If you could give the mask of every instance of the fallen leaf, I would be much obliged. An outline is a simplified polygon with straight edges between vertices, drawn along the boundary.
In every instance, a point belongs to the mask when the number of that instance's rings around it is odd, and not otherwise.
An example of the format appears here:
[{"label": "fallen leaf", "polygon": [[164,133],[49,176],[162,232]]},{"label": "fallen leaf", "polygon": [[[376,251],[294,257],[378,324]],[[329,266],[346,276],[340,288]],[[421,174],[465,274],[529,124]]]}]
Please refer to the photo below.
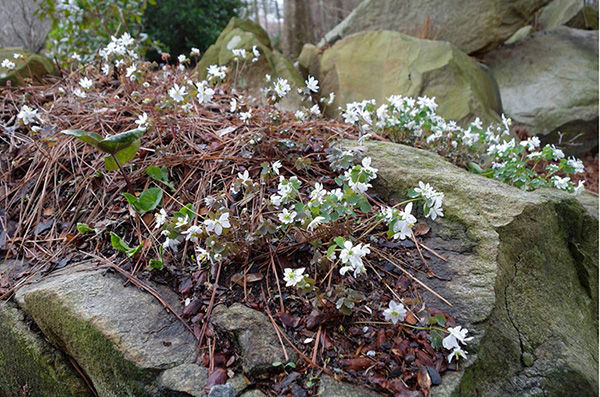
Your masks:
[{"label": "fallen leaf", "polygon": [[418,223],[414,228],[413,231],[415,236],[421,236],[425,235],[430,232],[430,227],[426,224],[422,223]]},{"label": "fallen leaf", "polygon": [[208,376],[205,388],[205,391],[208,392],[212,387],[212,386],[225,384],[228,378],[227,373],[227,371],[223,368],[217,368]]},{"label": "fallen leaf", "polygon": [[341,360],[341,364],[345,369],[352,370],[363,370],[373,365],[373,363],[370,359],[362,357],[357,357],[355,358],[345,359]]},{"label": "fallen leaf", "polygon": [[277,315],[279,319],[285,326],[295,328],[299,325],[301,321],[300,317],[283,312],[284,313],[281,312],[277,314]]},{"label": "fallen leaf", "polygon": [[[263,280],[264,276],[262,273],[250,273],[246,274],[246,283],[250,283],[257,282]],[[236,273],[231,277],[231,281],[241,286],[243,286],[244,282],[244,277],[243,273]]]},{"label": "fallen leaf", "polygon": [[425,396],[426,397],[430,394],[429,393],[431,386],[431,379],[428,372],[426,368],[421,366],[418,371],[417,374],[417,381],[423,392]]}]

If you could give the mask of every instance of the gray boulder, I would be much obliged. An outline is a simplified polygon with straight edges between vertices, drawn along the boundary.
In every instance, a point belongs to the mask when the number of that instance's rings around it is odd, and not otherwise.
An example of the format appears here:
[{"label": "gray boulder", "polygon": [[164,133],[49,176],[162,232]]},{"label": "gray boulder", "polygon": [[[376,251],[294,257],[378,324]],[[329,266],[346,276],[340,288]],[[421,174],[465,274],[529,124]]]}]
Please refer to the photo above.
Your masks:
[{"label": "gray boulder", "polygon": [[325,35],[319,46],[332,43],[351,34],[366,30],[392,30],[419,37],[424,37],[448,41],[466,53],[485,52],[501,44],[520,28],[528,24],[540,8],[551,0],[518,0],[514,1],[494,0],[466,0],[460,1],[438,0],[364,0],[348,17]]},{"label": "gray boulder", "polygon": [[320,54],[317,50],[311,55],[306,46],[306,60],[302,59],[309,68],[309,72],[320,80],[323,96],[335,91],[336,99],[333,105],[327,108],[328,115],[335,115],[338,107],[350,102],[374,98],[380,104],[390,95],[398,94],[415,97],[424,95],[436,98],[439,105],[438,113],[447,119],[455,120],[460,122],[469,121],[478,116],[487,121],[496,120],[501,112],[501,103],[495,83],[487,71],[467,55],[448,42],[417,39],[397,32],[389,31],[368,31],[352,35],[338,42]]},{"label": "gray boulder", "polygon": [[[486,55],[484,62],[488,64],[499,87],[504,112],[519,124],[525,126],[530,133],[543,136],[543,141],[547,143],[559,143],[559,131],[563,134],[562,140],[568,152],[578,154],[594,148],[598,143],[598,32],[579,30],[562,26],[550,30],[537,32],[528,36],[517,43],[497,49]],[[584,133],[572,144],[567,143],[579,133]]]},{"label": "gray boulder", "polygon": [[[368,143],[363,154],[372,158],[374,167],[379,169],[376,188],[383,196],[404,200],[409,189],[424,180],[444,194],[445,217],[427,222],[433,230],[428,245],[448,259],[447,263],[433,258],[428,261],[435,273],[452,281],[421,277],[422,281],[454,305],[448,307],[433,295],[425,294],[426,304],[441,308],[453,316],[476,337],[468,346],[469,358],[457,371],[444,374],[441,385],[432,389],[433,396],[568,395],[586,396],[597,394],[598,384],[598,198],[584,195],[588,212],[574,196],[559,191],[546,189],[534,192],[526,192],[455,167],[435,154],[410,147],[388,143]],[[352,147],[356,142],[346,142],[343,146]]]},{"label": "gray boulder", "polygon": [[574,28],[598,30],[598,4],[596,1],[594,7],[593,2],[582,0],[555,0],[543,8],[540,14],[538,21],[542,29],[550,29],[562,25],[566,25]]}]

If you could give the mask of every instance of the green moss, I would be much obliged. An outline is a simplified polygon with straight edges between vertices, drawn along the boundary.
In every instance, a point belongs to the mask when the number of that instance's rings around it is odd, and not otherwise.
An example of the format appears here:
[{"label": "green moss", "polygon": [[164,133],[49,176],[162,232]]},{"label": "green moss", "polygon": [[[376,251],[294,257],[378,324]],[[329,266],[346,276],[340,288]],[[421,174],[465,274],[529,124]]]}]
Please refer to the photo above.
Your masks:
[{"label": "green moss", "polygon": [[[5,85],[10,80],[13,86],[21,85],[24,78],[30,78],[36,82],[40,82],[44,76],[57,74],[57,69],[53,62],[45,56],[29,52],[19,48],[5,48],[0,50],[0,60],[8,58],[16,64],[16,68],[3,77],[0,74],[0,86]],[[23,55],[23,58],[15,59],[12,56],[16,53]],[[0,67],[0,73],[6,72],[4,68]]]},{"label": "green moss", "polygon": [[28,396],[53,397],[76,396],[87,396],[91,394],[82,380],[64,356],[33,332],[28,327],[22,312],[9,302],[1,302],[0,307],[0,395],[8,397],[16,396],[22,396],[23,390],[28,390]]},{"label": "green moss", "polygon": [[100,395],[107,396],[144,396],[149,394],[143,385],[151,382],[158,372],[138,368],[125,358],[120,352],[116,350],[113,343],[105,337],[88,322],[77,317],[52,294],[45,291],[36,291],[27,295],[25,299],[26,310],[35,318],[40,329],[48,336],[51,341],[63,349],[72,353],[73,357],[89,376]]}]

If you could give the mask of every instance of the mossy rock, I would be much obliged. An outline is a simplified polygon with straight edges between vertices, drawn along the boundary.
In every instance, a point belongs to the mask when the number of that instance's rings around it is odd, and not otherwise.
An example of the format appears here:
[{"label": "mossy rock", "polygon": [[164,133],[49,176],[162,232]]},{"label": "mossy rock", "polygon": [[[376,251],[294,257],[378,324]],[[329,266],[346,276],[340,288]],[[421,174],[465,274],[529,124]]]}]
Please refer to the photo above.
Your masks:
[{"label": "mossy rock", "polygon": [[[18,86],[23,84],[25,79],[30,79],[35,82],[42,82],[44,77],[57,74],[57,69],[55,64],[48,58],[40,54],[35,54],[20,48],[0,48],[0,63],[5,59],[9,59],[17,65],[14,70],[8,70],[0,66],[0,86],[6,85],[7,81],[11,81],[11,86]],[[19,54],[24,57],[15,59],[13,54]]]},{"label": "mossy rock", "polygon": [[598,9],[593,7],[583,0],[554,0],[543,8],[539,16],[539,24],[541,28],[546,30],[563,25],[579,29],[598,30]]},{"label": "mossy rock", "polygon": [[0,395],[7,397],[19,397],[23,395],[45,397],[88,396],[92,395],[82,379],[63,354],[43,339],[40,334],[31,330],[24,313],[11,302],[0,302]]},{"label": "mossy rock", "polygon": [[480,116],[484,121],[496,121],[502,111],[499,94],[494,81],[484,68],[456,47],[447,42],[417,39],[394,31],[368,31],[349,36],[325,50],[319,58],[318,67],[311,66],[310,74],[317,77],[321,84],[323,96],[335,91],[336,99],[334,105],[328,108],[331,115],[335,115],[338,107],[350,102],[374,98],[381,105],[387,97],[397,94],[414,97],[423,96],[435,97],[439,105],[438,113],[446,119],[464,123]]},{"label": "mossy rock", "polygon": [[[587,194],[582,197],[585,207],[572,195],[548,188],[529,193],[460,169],[435,154],[406,146],[388,143],[368,143],[364,148],[364,155],[372,157],[372,165],[379,170],[375,188],[386,197],[404,200],[409,189],[423,180],[445,194],[444,203],[445,217],[427,221],[432,230],[428,245],[447,258],[448,263],[432,258],[429,263],[435,273],[452,281],[444,281],[420,276],[422,281],[454,305],[449,307],[432,295],[424,293],[427,304],[442,309],[457,318],[459,324],[468,328],[475,338],[468,346],[469,359],[459,366],[460,370],[445,373],[442,384],[431,389],[434,396],[523,395],[597,395],[598,384],[598,198]],[[344,147],[353,147],[357,143],[346,141]]]},{"label": "mossy rock", "polygon": [[86,265],[69,267],[48,276],[41,281],[24,287],[17,292],[16,297],[18,303],[51,342],[75,360],[92,382],[97,392],[103,396],[147,396],[162,395],[164,386],[157,379],[163,371],[192,362],[195,346],[195,339],[174,316],[170,315],[155,298],[133,286],[123,287],[123,278]]},{"label": "mossy rock", "polygon": [[[209,47],[196,66],[196,71],[200,79],[206,79],[207,69],[211,64],[230,66],[229,78],[235,80],[235,87],[246,91],[252,96],[258,98],[262,97],[261,89],[266,88],[265,75],[270,74],[273,80],[280,77],[288,80],[292,90],[282,103],[283,108],[287,110],[296,109],[301,100],[296,93],[296,89],[303,85],[303,78],[295,68],[289,59],[282,54],[272,49],[267,33],[257,24],[248,20],[232,18],[215,43]],[[251,51],[253,46],[257,47],[261,54],[257,62],[252,62],[248,59],[237,64],[233,59],[232,49],[237,48]]]}]

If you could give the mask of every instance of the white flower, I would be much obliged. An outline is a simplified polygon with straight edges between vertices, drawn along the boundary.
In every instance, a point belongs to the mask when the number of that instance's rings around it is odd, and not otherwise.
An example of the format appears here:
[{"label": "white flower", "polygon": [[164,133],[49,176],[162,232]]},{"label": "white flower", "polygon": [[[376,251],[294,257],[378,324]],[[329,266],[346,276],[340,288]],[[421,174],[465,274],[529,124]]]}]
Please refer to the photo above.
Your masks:
[{"label": "white flower", "polygon": [[250,108],[247,112],[240,112],[239,114],[240,120],[246,123],[250,120],[252,116],[252,112]]},{"label": "white flower", "polygon": [[208,83],[206,81],[202,81],[201,83],[196,84],[197,88],[198,91],[196,96],[200,104],[211,101],[215,93],[215,92],[212,88],[208,87]]},{"label": "white flower", "polygon": [[13,56],[14,59],[19,59],[23,58],[23,54],[18,53],[14,53]]},{"label": "white flower", "polygon": [[582,173],[585,171],[584,166],[582,161],[573,157],[572,157],[567,160],[567,165],[568,165],[573,168],[574,168],[574,173]]},{"label": "white flower", "polygon": [[395,325],[398,321],[402,321],[405,319],[407,312],[403,304],[401,303],[397,303],[393,300],[389,302],[389,307],[383,311],[383,314],[386,320],[386,321],[390,321]]},{"label": "white flower", "polygon": [[429,212],[426,216],[426,217],[430,217],[433,221],[434,220],[439,216],[439,217],[443,217],[444,216],[443,211],[442,204],[441,200],[438,200],[434,201],[434,205],[431,207],[429,207]]},{"label": "white flower", "polygon": [[278,214],[278,217],[281,223],[285,224],[289,224],[293,223],[295,218],[297,214],[296,211],[291,211],[291,212],[286,209],[282,209],[282,213]]},{"label": "white flower", "polygon": [[295,117],[299,120],[301,121],[305,120],[306,116],[306,114],[305,112],[301,110],[297,110],[295,113]]},{"label": "white flower", "polygon": [[175,252],[179,251],[177,246],[182,242],[178,239],[177,238],[173,239],[169,238],[171,237],[166,237],[166,239],[162,246],[163,246],[164,249],[170,248]]},{"label": "white flower", "polygon": [[86,77],[80,79],[79,84],[82,88],[86,90],[90,89],[93,85],[93,81],[90,79]]},{"label": "white flower", "polygon": [[209,81],[216,79],[224,80],[226,76],[226,66],[210,65],[207,69],[207,76]]},{"label": "white flower", "polygon": [[303,273],[305,269],[305,268],[292,269],[290,268],[285,268],[284,271],[284,281],[286,281],[286,286],[292,286],[294,287],[304,279],[304,277]]},{"label": "white flower", "polygon": [[208,232],[213,232],[217,235],[221,235],[224,229],[232,227],[228,219],[230,214],[226,212],[221,214],[219,218],[214,220],[210,219],[205,220],[204,223]]},{"label": "white flower", "polygon": [[198,235],[200,235],[201,234],[203,230],[201,226],[196,225],[192,225],[185,231],[181,233],[186,236],[186,240],[189,240],[193,242],[193,243],[197,243],[198,241]]},{"label": "white flower", "polygon": [[260,56],[260,53],[256,45],[255,44],[252,48],[252,51],[253,57],[251,61],[253,62],[257,62]]},{"label": "white flower", "polygon": [[87,96],[87,95],[84,91],[79,88],[77,88],[73,90],[73,94],[78,97],[82,98],[86,98]]},{"label": "white flower", "polygon": [[449,350],[453,349],[460,346],[459,343],[465,344],[473,339],[473,337],[466,337],[468,330],[466,329],[462,329],[460,325],[455,327],[451,327],[447,329],[449,333],[443,340],[442,343],[443,347]]},{"label": "white flower", "polygon": [[134,64],[126,68],[126,77],[133,81],[134,79],[135,81],[135,76],[134,74],[137,70],[137,66]]},{"label": "white flower", "polygon": [[550,145],[553,154],[554,160],[559,160],[565,157],[565,156],[562,150],[558,148],[557,149],[554,145]]},{"label": "white flower", "polygon": [[199,56],[200,54],[200,50],[198,48],[192,47],[191,49],[190,56]]},{"label": "white flower", "polygon": [[80,55],[75,52],[73,54],[72,52],[71,58],[75,60],[80,62],[82,59]]},{"label": "white flower", "polygon": [[553,176],[550,180],[553,186],[559,189],[564,190],[568,189],[568,183],[570,179],[571,178],[567,177],[562,178],[558,176]]},{"label": "white flower", "polygon": [[24,125],[28,125],[32,123],[36,122],[36,119],[42,121],[37,113],[38,109],[34,109],[24,104],[20,111],[17,115],[17,118],[21,120],[22,121]]},{"label": "white flower", "polygon": [[168,215],[164,209],[165,208],[161,208],[158,214],[155,214],[155,227],[153,228],[157,229],[161,227],[166,221]]},{"label": "white flower", "polygon": [[307,229],[308,231],[312,232],[314,229],[316,227],[325,221],[325,217],[321,216],[317,216],[308,224]]},{"label": "white flower", "polygon": [[282,201],[282,197],[279,195],[271,195],[270,200],[270,202],[274,205],[278,207],[280,206]]},{"label": "white flower", "polygon": [[101,70],[104,75],[108,75],[110,72],[110,65],[106,63],[104,63],[101,68]]},{"label": "white flower", "polygon": [[7,58],[8,59],[4,59],[1,64],[2,67],[7,69],[9,70],[13,70],[16,66],[16,64],[15,63],[11,61]]},{"label": "white flower", "polygon": [[186,94],[186,90],[185,86],[181,86],[181,87],[176,84],[174,84],[174,85],[168,92],[169,96],[176,102],[178,103],[183,101]]},{"label": "white flower", "polygon": [[236,60],[242,59],[246,59],[247,55],[247,54],[245,49],[233,49],[231,50],[233,54],[233,55]]},{"label": "white flower", "polygon": [[273,170],[276,175],[279,175],[280,171],[280,169],[282,166],[282,164],[280,160],[278,160],[274,162],[273,161],[272,166],[271,164]]},{"label": "white flower", "polygon": [[314,78],[315,77],[309,75],[305,83],[308,90],[316,93],[319,89],[319,84],[318,80]]},{"label": "white flower", "polygon": [[407,237],[411,235],[412,228],[416,222],[416,218],[411,214],[412,208],[412,201],[405,206],[404,211],[399,211],[398,215],[400,219],[394,224],[393,229],[394,234],[393,237],[395,239],[399,239],[403,240]]},{"label": "white flower", "polygon": [[454,350],[448,355],[448,362],[451,362],[453,358],[456,358],[457,360],[461,357],[463,357],[465,359],[467,358],[467,354],[460,346],[456,346],[452,349]]},{"label": "white flower", "polygon": [[321,114],[318,104],[314,104],[310,109],[310,113],[317,116]]},{"label": "white flower", "polygon": [[245,170],[244,173],[238,173],[238,177],[241,181],[242,184],[251,183],[252,183],[252,179],[249,177],[249,173],[248,170]]},{"label": "white flower", "polygon": [[236,98],[232,98],[231,102],[230,103],[230,112],[234,113],[236,111],[237,107],[237,102]]},{"label": "white flower", "polygon": [[378,169],[371,167],[371,163],[372,159],[370,157],[366,157],[362,160],[361,164],[363,168],[369,175],[369,179],[371,180],[376,178],[376,175],[378,171]]},{"label": "white flower", "polygon": [[340,269],[340,274],[344,275],[348,270],[354,270],[354,276],[356,277],[358,274],[366,272],[362,259],[365,256],[370,252],[369,248],[369,244],[364,245],[360,244],[353,246],[351,241],[348,240],[344,242],[344,247],[340,254],[340,258],[342,262],[347,265]]},{"label": "white flower", "polygon": [[574,189],[573,193],[576,195],[580,194],[584,189],[584,185],[585,181],[580,180],[578,183],[578,184]]},{"label": "white flower", "polygon": [[187,61],[187,57],[185,55],[181,54],[178,57],[178,62],[181,63],[185,63],[183,62]]},{"label": "white flower", "polygon": [[139,116],[137,120],[136,119],[135,124],[137,124],[140,129],[142,129],[146,130],[148,126],[148,116],[146,112],[143,113],[143,114]]},{"label": "white flower", "polygon": [[265,80],[266,82],[270,82],[271,80],[271,75],[269,74],[265,74]]},{"label": "white flower", "polygon": [[209,252],[205,249],[199,246],[195,246],[196,257],[196,261],[199,267],[201,267],[201,264],[206,261],[209,257]]},{"label": "white flower", "polygon": [[186,216],[178,216],[176,221],[175,226],[177,228],[181,228],[185,226],[189,223],[190,219],[189,219],[188,215],[184,215]]},{"label": "white flower", "polygon": [[279,98],[282,98],[287,95],[287,94],[291,89],[290,85],[286,79],[278,78],[274,86],[275,93],[276,93]]}]

